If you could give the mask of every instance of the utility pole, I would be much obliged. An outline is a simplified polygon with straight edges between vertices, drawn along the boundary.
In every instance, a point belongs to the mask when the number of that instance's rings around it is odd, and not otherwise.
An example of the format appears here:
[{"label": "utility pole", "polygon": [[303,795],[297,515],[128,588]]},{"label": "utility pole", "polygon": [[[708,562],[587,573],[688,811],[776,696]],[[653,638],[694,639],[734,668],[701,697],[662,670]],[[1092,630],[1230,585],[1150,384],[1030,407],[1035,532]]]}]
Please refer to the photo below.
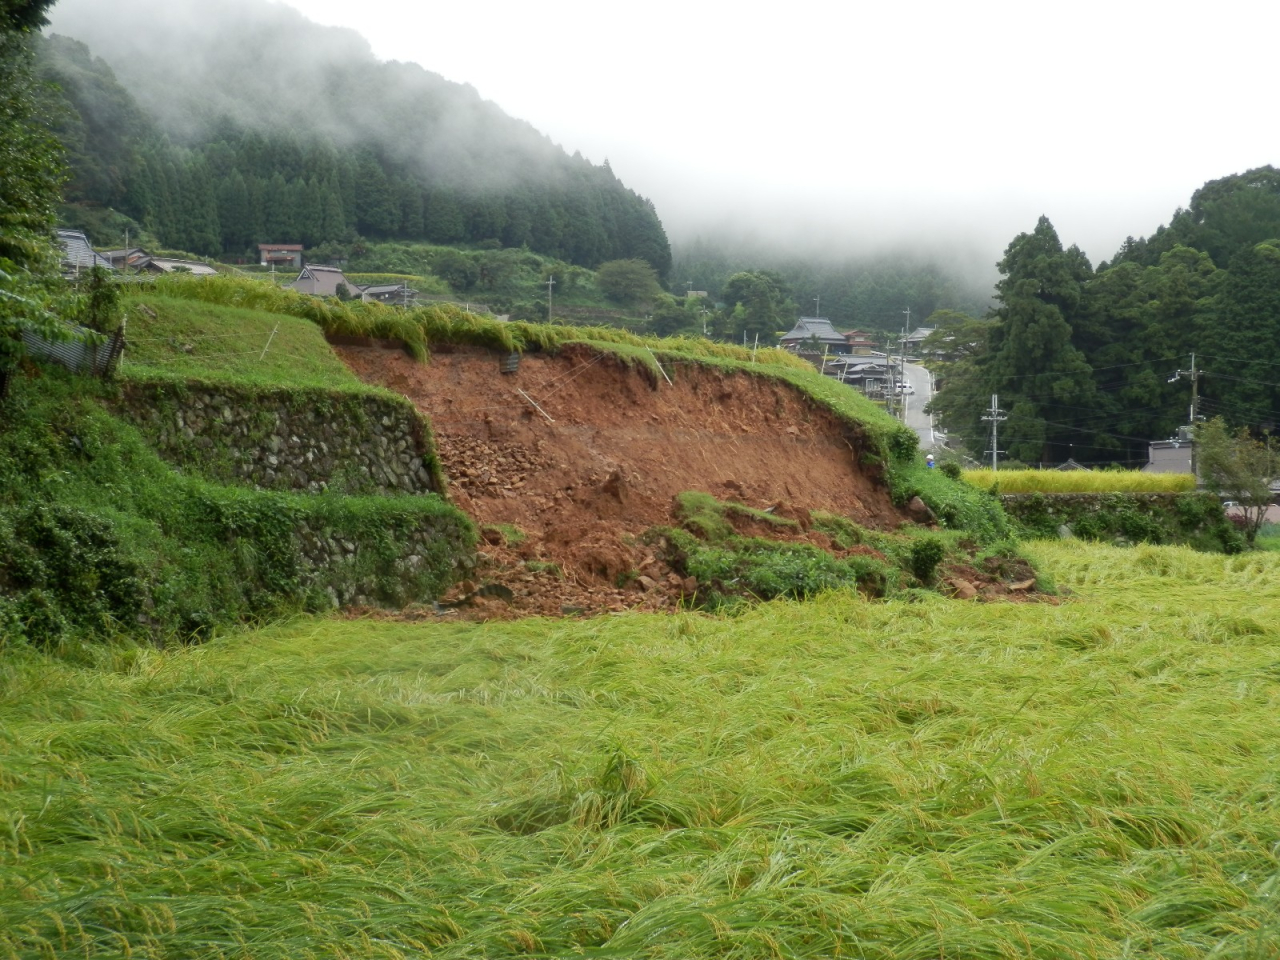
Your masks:
[{"label": "utility pole", "polygon": [[556,282],[554,279],[554,275],[549,275],[547,282],[548,294],[548,314],[547,319],[549,324],[552,320],[552,296],[553,288]]},{"label": "utility pole", "polygon": [[998,423],[1005,421],[1007,417],[998,405],[998,394],[992,394],[990,411],[988,415],[982,417],[981,420],[991,422],[991,467],[994,472],[998,470],[998,445],[997,441],[998,433]]},{"label": "utility pole", "polygon": [[896,415],[896,401],[895,370],[891,356],[892,339],[886,332],[885,341],[885,353],[887,380],[886,411],[891,415]]},{"label": "utility pole", "polygon": [[1179,370],[1167,381],[1172,383],[1183,377],[1189,378],[1191,383],[1191,401],[1189,423],[1193,426],[1199,421],[1198,394],[1198,380],[1202,372],[1197,369],[1196,357],[1194,351],[1191,355],[1191,363],[1190,370]]},{"label": "utility pole", "polygon": [[1184,377],[1189,378],[1191,385],[1191,401],[1189,413],[1189,418],[1191,449],[1191,473],[1198,479],[1197,453],[1194,432],[1194,428],[1200,419],[1199,410],[1198,381],[1201,374],[1197,367],[1195,353],[1191,352],[1191,370],[1179,370],[1167,381],[1172,383]]},{"label": "utility pole", "polygon": [[909,306],[902,312],[906,315],[906,320],[900,342],[900,371],[899,382],[905,384],[905,346],[907,338],[910,332],[910,319],[911,309]]},{"label": "utility pole", "polygon": [[821,318],[820,307],[820,295],[814,298],[815,306],[815,318]]}]

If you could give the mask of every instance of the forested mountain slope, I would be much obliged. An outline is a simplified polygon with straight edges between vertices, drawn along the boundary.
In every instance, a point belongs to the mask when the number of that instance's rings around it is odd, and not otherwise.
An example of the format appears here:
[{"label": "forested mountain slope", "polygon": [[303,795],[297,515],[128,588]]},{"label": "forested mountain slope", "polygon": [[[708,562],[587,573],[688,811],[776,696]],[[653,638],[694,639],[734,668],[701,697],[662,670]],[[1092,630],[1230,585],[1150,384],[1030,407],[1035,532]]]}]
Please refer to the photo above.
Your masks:
[{"label": "forested mountain slope", "polygon": [[1093,267],[1077,246],[1065,246],[1047,217],[1011,242],[999,267],[995,308],[983,323],[963,316],[938,333],[935,346],[951,360],[937,371],[944,384],[932,407],[955,441],[978,453],[989,448],[991,396],[996,395],[1007,416],[998,433],[1002,452],[1027,463],[1060,463],[1069,457],[1079,462],[1139,466],[1146,462],[1148,441],[1168,438],[1191,417],[1191,366],[1195,354],[1196,421],[1218,417],[1259,434],[1275,432],[1280,413],[1280,170],[1266,166],[1207,182],[1149,238],[1126,241],[1112,263]]},{"label": "forested mountain slope", "polygon": [[364,40],[350,31],[316,25],[289,8],[256,0],[237,0],[211,5],[182,0],[160,6],[129,0],[105,5],[91,0],[63,0],[40,50],[42,72],[62,89],[60,136],[71,144],[72,177],[67,200],[116,208],[149,227],[164,244],[211,255],[244,251],[257,242],[301,242],[309,246],[353,236],[456,242],[493,241],[531,249],[589,267],[610,259],[642,257],[664,276],[670,266],[670,245],[652,204],[624,186],[608,168],[567,153],[528,124],[509,117],[467,85],[453,83],[414,64],[377,61]]}]

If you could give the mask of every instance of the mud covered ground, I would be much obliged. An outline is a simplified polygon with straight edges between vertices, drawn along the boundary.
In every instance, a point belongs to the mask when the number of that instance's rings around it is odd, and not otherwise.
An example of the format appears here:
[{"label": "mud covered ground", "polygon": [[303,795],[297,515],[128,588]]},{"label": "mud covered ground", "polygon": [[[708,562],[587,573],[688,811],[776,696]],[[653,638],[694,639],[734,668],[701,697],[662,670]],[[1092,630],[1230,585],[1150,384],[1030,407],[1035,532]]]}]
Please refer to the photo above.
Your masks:
[{"label": "mud covered ground", "polygon": [[[361,379],[405,394],[431,421],[453,500],[473,517],[485,536],[477,580],[454,591],[443,608],[459,616],[559,615],[640,609],[672,609],[689,599],[695,587],[670,569],[638,538],[651,527],[672,523],[673,497],[691,489],[802,520],[813,509],[842,515],[867,528],[893,530],[908,517],[892,505],[887,489],[859,466],[862,444],[855,430],[787,384],[765,377],[695,364],[663,363],[671,381],[587,346],[569,346],[555,354],[525,354],[516,373],[500,373],[500,354],[477,348],[434,348],[431,363],[423,365],[398,352],[372,347],[339,347],[336,352]],[[840,553],[821,533],[799,530],[793,536]],[[486,583],[499,585],[490,595],[474,592]],[[440,615],[434,606],[421,615]]]}]

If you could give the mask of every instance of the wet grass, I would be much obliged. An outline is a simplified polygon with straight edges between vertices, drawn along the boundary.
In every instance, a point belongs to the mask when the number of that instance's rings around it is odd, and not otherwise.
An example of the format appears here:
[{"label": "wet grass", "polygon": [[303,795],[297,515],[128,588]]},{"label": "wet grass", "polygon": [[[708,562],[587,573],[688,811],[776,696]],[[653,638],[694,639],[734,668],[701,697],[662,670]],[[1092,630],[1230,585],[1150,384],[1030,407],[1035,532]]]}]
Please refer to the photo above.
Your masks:
[{"label": "wet grass", "polygon": [[372,392],[340,361],[317,326],[308,320],[255,309],[136,293],[127,299],[129,318],[123,374],[134,379],[202,380],[272,388],[317,387],[357,393]]},{"label": "wet grass", "polygon": [[1037,562],[1074,595],[1064,605],[960,603],[929,597],[875,604],[836,592],[806,604],[770,603],[725,620],[691,614],[475,625],[304,620],[175,652],[100,648],[60,661],[9,649],[0,670],[0,957],[849,957],[918,960],[929,958],[1275,958],[1280,940],[1280,558],[1262,552],[1234,558],[1152,546],[1126,550],[1069,543],[1031,545]]}]

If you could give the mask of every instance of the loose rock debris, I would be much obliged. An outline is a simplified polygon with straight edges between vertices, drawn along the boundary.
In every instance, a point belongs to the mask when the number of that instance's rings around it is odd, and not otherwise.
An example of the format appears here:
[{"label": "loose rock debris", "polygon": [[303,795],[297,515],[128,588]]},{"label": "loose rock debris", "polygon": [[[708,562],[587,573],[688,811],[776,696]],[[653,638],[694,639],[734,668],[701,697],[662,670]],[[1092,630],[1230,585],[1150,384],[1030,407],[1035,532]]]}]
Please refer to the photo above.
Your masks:
[{"label": "loose rock debris", "polygon": [[[485,595],[475,584],[461,584],[435,604],[410,608],[402,616],[470,618],[588,615],[629,610],[675,610],[694,601],[698,585],[666,565],[639,537],[651,527],[671,524],[673,499],[682,491],[697,490],[783,515],[807,518],[810,509],[844,515],[866,528],[891,530],[908,521],[929,522],[933,516],[922,503],[900,511],[879,479],[859,465],[863,446],[859,432],[785,382],[696,364],[665,364],[673,383],[586,345],[570,345],[553,354],[526,354],[515,373],[499,374],[500,355],[481,348],[435,346],[429,365],[376,348],[340,347],[336,351],[362,380],[403,393],[430,419],[453,501],[473,517],[484,536],[477,579],[510,588],[510,599]],[[768,534],[778,539],[798,538],[840,553],[823,534],[801,530],[792,535]],[[545,409],[553,424],[533,410],[521,391]],[[978,584],[992,579],[974,571]]]}]

